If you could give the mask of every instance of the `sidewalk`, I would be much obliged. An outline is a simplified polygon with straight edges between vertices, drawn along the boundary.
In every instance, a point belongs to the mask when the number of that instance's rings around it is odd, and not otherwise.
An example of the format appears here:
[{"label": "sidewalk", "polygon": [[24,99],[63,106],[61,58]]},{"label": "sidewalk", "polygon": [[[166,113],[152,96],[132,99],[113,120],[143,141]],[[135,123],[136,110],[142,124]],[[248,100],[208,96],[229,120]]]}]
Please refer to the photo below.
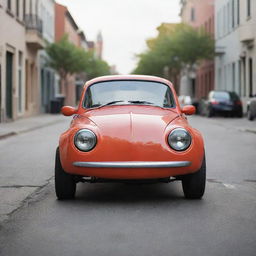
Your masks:
[{"label": "sidewalk", "polygon": [[[0,167],[1,172],[0,175],[0,224],[6,220],[8,220],[11,214],[21,207],[30,198],[31,198],[49,183],[53,175],[53,168],[54,158],[55,144],[58,139],[57,135],[67,127],[70,120],[59,114],[43,114],[41,115],[22,119],[12,122],[0,124],[0,142],[1,146]],[[45,165],[49,165],[49,163],[44,163],[45,160],[40,158],[33,162],[36,172],[32,173],[29,162],[29,158],[34,156],[33,153],[25,154],[22,157],[18,156],[18,163],[14,162],[12,151],[16,142],[13,141],[21,141],[24,143],[18,143],[15,149],[22,154],[28,151],[28,146],[35,141],[39,141],[41,150],[39,154],[46,154],[51,164],[47,168],[41,167]],[[42,145],[42,137],[29,139],[30,132],[35,131],[40,133],[40,129],[43,128],[47,131],[52,128],[50,127],[53,126],[53,135],[47,134],[44,135],[48,146],[46,147]],[[15,135],[23,134],[24,133],[29,133],[21,138],[14,139]]]},{"label": "sidewalk", "polygon": [[242,132],[249,132],[255,134],[256,134],[256,120],[252,121],[249,121],[246,117],[240,118],[227,118],[223,117],[219,116],[221,117],[211,117],[213,118],[201,117],[207,119],[207,121],[223,126],[227,128],[234,129],[238,130]]},{"label": "sidewalk", "polygon": [[65,117],[59,114],[42,114],[37,116],[20,119],[16,121],[5,123],[0,123],[0,139],[2,139],[15,135],[27,132],[34,130],[60,122],[65,120]]}]

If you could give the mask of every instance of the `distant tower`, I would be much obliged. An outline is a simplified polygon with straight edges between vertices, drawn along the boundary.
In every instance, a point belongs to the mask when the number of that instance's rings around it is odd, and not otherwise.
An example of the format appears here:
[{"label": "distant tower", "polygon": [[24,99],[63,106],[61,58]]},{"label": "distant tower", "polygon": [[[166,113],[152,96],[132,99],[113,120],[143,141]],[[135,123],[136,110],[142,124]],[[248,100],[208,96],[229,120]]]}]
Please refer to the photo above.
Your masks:
[{"label": "distant tower", "polygon": [[103,39],[101,31],[100,30],[97,36],[96,46],[95,48],[96,52],[96,56],[98,59],[102,59],[103,47]]}]

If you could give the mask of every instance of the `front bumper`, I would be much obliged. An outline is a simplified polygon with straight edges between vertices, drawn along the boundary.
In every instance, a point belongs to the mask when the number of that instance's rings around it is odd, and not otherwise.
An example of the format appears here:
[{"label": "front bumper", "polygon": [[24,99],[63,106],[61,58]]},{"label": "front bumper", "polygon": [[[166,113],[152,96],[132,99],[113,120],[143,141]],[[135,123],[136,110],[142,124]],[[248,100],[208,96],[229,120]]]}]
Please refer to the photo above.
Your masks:
[{"label": "front bumper", "polygon": [[137,162],[131,161],[127,162],[73,162],[73,166],[79,167],[94,168],[171,168],[186,167],[191,165],[191,161],[139,161]]}]

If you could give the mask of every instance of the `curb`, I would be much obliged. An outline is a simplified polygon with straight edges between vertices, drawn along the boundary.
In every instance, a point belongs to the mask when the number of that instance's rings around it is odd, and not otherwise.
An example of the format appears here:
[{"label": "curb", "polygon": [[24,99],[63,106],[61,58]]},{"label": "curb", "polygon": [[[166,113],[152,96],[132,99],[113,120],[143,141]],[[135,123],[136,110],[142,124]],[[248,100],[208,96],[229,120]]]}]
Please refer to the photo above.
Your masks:
[{"label": "curb", "polygon": [[57,120],[59,121],[54,121],[43,124],[43,125],[31,127],[20,131],[14,131],[1,135],[0,136],[0,140],[1,140],[17,135],[25,133],[36,130],[49,126],[59,123],[64,122],[64,120]]}]

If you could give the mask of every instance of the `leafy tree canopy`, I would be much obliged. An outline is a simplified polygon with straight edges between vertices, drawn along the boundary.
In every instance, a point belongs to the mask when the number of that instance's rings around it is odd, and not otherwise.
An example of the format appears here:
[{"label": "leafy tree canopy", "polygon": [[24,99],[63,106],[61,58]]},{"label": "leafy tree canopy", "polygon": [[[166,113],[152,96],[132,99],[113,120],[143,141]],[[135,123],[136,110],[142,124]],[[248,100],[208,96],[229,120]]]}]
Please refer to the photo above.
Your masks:
[{"label": "leafy tree canopy", "polygon": [[96,58],[95,59],[92,52],[90,55],[90,57],[89,64],[86,71],[88,79],[91,79],[100,76],[106,75],[110,75],[110,67],[107,62]]},{"label": "leafy tree canopy", "polygon": [[46,51],[48,54],[50,58],[49,62],[49,66],[50,66],[58,72],[62,78],[65,78],[68,74],[72,74],[80,72],[85,71],[88,65],[89,58],[89,54],[82,49],[77,47],[69,41],[67,36],[64,36],[61,40],[55,43],[49,44],[46,49]]},{"label": "leafy tree canopy", "polygon": [[47,52],[50,58],[49,62],[49,66],[56,70],[60,74],[61,78],[65,80],[68,74],[71,75],[76,73],[85,72],[89,78],[93,78],[102,75],[106,75],[110,73],[110,67],[105,61],[96,59],[92,52],[88,52],[81,48],[77,47],[69,41],[66,34],[61,40],[55,43],[49,44],[46,49],[46,53]]},{"label": "leafy tree canopy", "polygon": [[188,25],[184,24],[164,24],[158,28],[159,34],[157,38],[147,40],[148,50],[138,56],[139,61],[137,66],[133,73],[138,74],[143,74],[163,76],[164,68],[168,67],[171,73],[176,74],[180,71],[183,66],[192,66],[201,60],[214,58],[214,40],[202,30],[198,30]]}]

